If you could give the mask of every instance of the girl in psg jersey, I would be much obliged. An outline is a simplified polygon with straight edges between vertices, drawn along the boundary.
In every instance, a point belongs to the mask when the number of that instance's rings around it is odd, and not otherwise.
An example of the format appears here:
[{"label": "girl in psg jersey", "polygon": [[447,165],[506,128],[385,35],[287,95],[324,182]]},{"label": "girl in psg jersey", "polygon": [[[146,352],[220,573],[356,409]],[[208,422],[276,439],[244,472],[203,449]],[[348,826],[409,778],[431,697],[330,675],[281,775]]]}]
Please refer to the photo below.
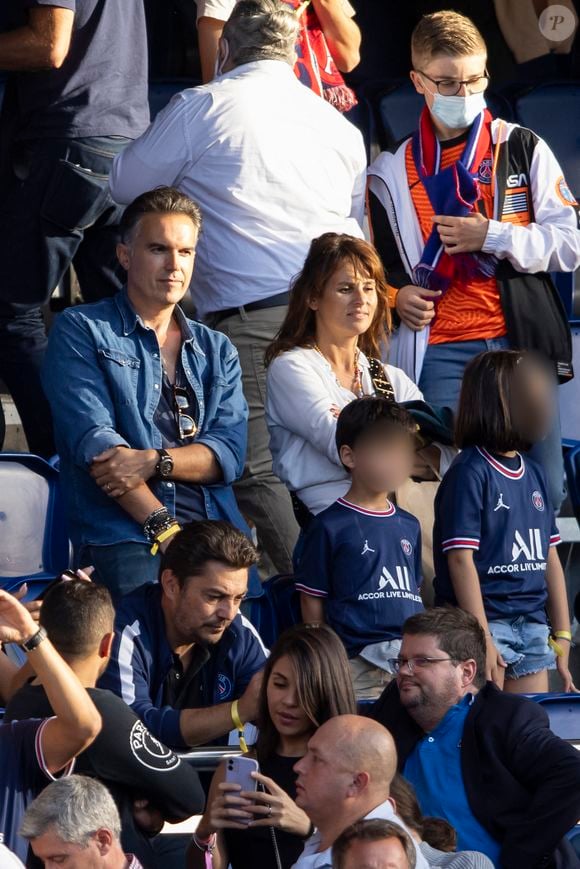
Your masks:
[{"label": "girl in psg jersey", "polygon": [[434,538],[436,604],[454,604],[476,615],[487,637],[487,677],[506,690],[519,694],[548,691],[548,670],[557,667],[566,692],[576,691],[568,667],[571,639],[569,613],[563,570],[555,547],[560,542],[542,468],[522,453],[547,434],[553,414],[550,381],[540,362],[518,351],[484,352],[471,361],[465,370],[456,424],[456,441],[462,452],[457,456],[443,480],[436,499]]}]

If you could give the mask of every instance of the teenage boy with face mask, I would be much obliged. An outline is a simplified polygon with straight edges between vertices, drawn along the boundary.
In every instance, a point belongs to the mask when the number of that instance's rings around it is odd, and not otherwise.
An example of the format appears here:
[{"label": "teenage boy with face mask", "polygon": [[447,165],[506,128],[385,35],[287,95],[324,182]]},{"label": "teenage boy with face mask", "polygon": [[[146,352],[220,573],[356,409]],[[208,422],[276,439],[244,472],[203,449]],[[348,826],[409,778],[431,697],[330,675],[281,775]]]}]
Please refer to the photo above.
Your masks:
[{"label": "teenage boy with face mask", "polygon": [[[416,133],[391,153],[383,152],[369,169],[369,204],[375,244],[381,255],[393,290],[391,301],[401,321],[390,359],[418,382],[427,402],[456,407],[464,369],[469,360],[484,350],[508,348],[538,350],[551,361],[554,373],[562,382],[571,377],[571,347],[569,327],[558,296],[547,271],[574,271],[580,264],[580,210],[548,145],[531,131],[492,116],[486,108],[485,92],[489,83],[486,47],[481,35],[469,18],[446,10],[422,17],[412,34],[412,82],[426,100]],[[553,507],[559,508],[563,495],[563,472],[559,432],[556,425],[552,434],[533,449],[547,473]]]}]

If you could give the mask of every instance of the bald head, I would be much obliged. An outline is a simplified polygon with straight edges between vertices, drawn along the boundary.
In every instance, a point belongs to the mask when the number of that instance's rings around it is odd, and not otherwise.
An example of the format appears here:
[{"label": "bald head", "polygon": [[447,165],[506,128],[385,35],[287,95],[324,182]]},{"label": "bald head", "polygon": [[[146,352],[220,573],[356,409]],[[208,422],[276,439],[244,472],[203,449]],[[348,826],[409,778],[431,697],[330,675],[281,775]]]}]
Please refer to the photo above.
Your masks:
[{"label": "bald head", "polygon": [[334,747],[335,751],[352,773],[367,772],[371,781],[388,794],[388,788],[397,770],[397,758],[396,749],[392,736],[386,728],[374,720],[357,715],[341,715],[329,720],[318,729],[317,735]]},{"label": "bald head", "polygon": [[340,825],[344,821],[338,832],[388,799],[391,782],[396,772],[397,758],[394,742],[389,732],[379,723],[367,718],[353,715],[341,715],[329,720],[318,729],[309,741],[307,754],[296,764],[295,769],[298,773],[297,788],[297,804],[304,809],[316,826],[322,829],[328,823]]}]

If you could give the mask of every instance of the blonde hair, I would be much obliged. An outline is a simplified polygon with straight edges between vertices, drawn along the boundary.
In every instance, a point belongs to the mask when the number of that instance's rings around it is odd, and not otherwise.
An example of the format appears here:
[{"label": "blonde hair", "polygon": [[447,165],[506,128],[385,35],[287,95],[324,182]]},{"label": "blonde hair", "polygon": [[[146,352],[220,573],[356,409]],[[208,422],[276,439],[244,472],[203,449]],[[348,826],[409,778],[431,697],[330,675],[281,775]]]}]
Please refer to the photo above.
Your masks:
[{"label": "blonde hair", "polygon": [[485,42],[479,30],[469,18],[457,12],[449,10],[445,10],[423,16],[413,31],[411,39],[411,49],[413,68],[418,69],[425,62],[430,60],[439,55],[446,55],[456,57],[477,54],[488,54]]}]

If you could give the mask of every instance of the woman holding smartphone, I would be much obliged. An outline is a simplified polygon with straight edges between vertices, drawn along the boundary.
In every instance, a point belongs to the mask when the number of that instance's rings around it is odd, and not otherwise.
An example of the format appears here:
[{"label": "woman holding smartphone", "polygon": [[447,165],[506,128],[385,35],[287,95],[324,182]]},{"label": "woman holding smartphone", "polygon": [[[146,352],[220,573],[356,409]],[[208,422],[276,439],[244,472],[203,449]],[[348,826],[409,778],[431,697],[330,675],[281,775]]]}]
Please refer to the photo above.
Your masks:
[{"label": "woman holding smartphone", "polygon": [[269,866],[289,869],[297,860],[312,829],[308,816],[294,803],[296,774],[293,765],[306,754],[308,740],[319,726],[334,716],[357,712],[347,658],[342,643],[328,626],[298,625],[282,634],[272,651],[265,668],[260,702],[259,737],[250,755],[258,761],[260,772],[253,775],[259,787],[256,792],[241,791],[239,785],[226,782],[226,767],[223,763],[214,774],[205,811],[188,852],[188,869],[206,869],[208,852],[212,856],[214,869],[245,869],[249,866]]}]

